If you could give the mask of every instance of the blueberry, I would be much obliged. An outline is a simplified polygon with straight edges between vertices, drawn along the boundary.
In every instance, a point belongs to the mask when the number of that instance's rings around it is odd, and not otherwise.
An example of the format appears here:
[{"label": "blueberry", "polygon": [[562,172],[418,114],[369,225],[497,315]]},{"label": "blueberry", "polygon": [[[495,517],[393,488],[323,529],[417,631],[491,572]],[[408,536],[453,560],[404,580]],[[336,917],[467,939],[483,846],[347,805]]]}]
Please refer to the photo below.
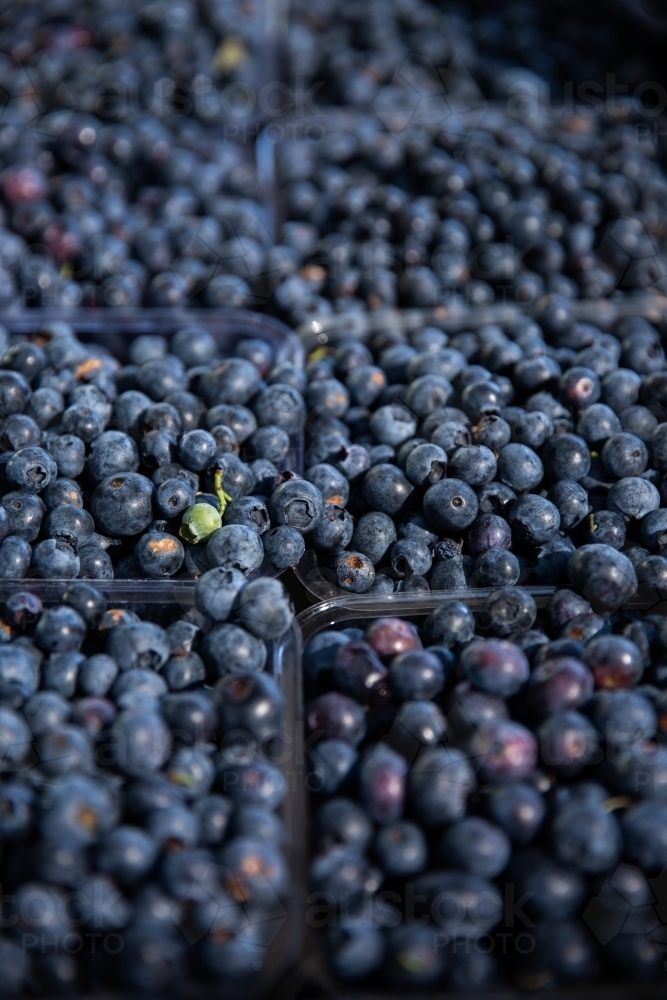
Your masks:
[{"label": "blueberry", "polygon": [[602,460],[606,470],[613,475],[620,479],[637,476],[644,472],[648,463],[648,449],[641,439],[632,434],[624,433],[619,433],[607,439],[602,452]]},{"label": "blueberry", "polygon": [[115,798],[106,784],[87,776],[73,773],[65,776],[54,786],[51,807],[42,818],[42,833],[48,841],[68,841],[75,845],[87,846],[94,843],[116,825],[118,814]]},{"label": "blueberry", "polygon": [[508,521],[515,539],[523,544],[537,546],[543,544],[555,536],[560,528],[561,520],[559,511],[556,505],[547,499],[535,494],[526,494],[511,504],[508,513]]},{"label": "blueberry", "polygon": [[315,699],[308,707],[306,713],[306,724],[309,732],[327,740],[341,740],[355,747],[363,738],[366,731],[366,721],[364,709],[351,698],[337,692],[330,692]]},{"label": "blueberry", "polygon": [[571,711],[560,714],[552,714],[539,728],[537,733],[541,757],[547,767],[560,776],[570,777],[578,773],[597,758],[599,747],[599,738],[595,729],[585,717],[576,712]]},{"label": "blueberry", "polygon": [[570,918],[578,913],[586,894],[586,886],[581,874],[556,862],[542,851],[531,849],[518,853],[512,861],[510,869],[511,876],[516,880],[517,889],[521,894],[530,893],[530,897],[526,901],[526,911],[532,918],[563,920]]},{"label": "blueberry", "polygon": [[488,629],[500,636],[506,637],[518,632],[531,628],[535,620],[537,612],[534,600],[528,592],[519,588],[506,587],[495,591],[486,599],[478,616],[478,624],[483,629]]},{"label": "blueberry", "polygon": [[4,840],[10,843],[14,840],[22,838],[30,831],[35,815],[35,793],[29,785],[19,778],[13,778],[6,781],[0,789],[0,802],[2,806],[0,813],[0,828]]},{"label": "blueberry", "polygon": [[370,818],[381,825],[391,824],[401,817],[404,802],[407,765],[404,758],[382,743],[366,751],[361,760],[359,771],[360,794]]},{"label": "blueberry", "polygon": [[447,828],[439,843],[439,853],[447,865],[458,868],[484,878],[495,878],[506,866],[510,857],[511,848],[509,839],[501,829],[483,819],[475,817],[469,817]]},{"label": "blueberry", "polygon": [[623,636],[615,636],[601,635],[588,642],[585,649],[583,658],[585,663],[592,672],[596,687],[608,690],[632,687],[638,683],[644,671],[644,664],[642,655],[636,644]]},{"label": "blueberry", "polygon": [[[227,797],[216,794],[212,794],[199,798],[194,804],[194,809],[199,819],[200,827],[200,840],[207,845],[217,845],[224,839],[232,812],[232,804]],[[240,829],[236,832],[242,833],[247,831]],[[268,815],[273,816],[270,812]]]},{"label": "blueberry", "polygon": [[144,669],[159,670],[167,662],[170,652],[168,637],[162,628],[150,622],[138,622],[122,624],[110,630],[107,637],[106,650],[116,663],[121,672],[132,669]]},{"label": "blueberry", "polygon": [[328,501],[324,507],[323,512],[313,531],[311,536],[313,544],[320,549],[336,551],[347,549],[354,532],[354,522],[352,517],[344,508]]},{"label": "blueberry", "polygon": [[301,559],[305,551],[305,546],[303,535],[297,529],[285,525],[273,528],[263,534],[262,541],[266,558],[276,570],[282,570],[290,566],[295,566]]},{"label": "blueberry", "polygon": [[223,734],[244,730],[260,743],[264,742],[281,732],[285,708],[283,695],[273,678],[261,673],[235,674],[219,681],[215,690],[215,698],[219,708],[221,729]]},{"label": "blueberry", "polygon": [[588,474],[591,464],[590,451],[585,441],[576,435],[568,433],[555,435],[546,442],[543,451],[544,466],[548,482],[555,483],[564,480],[580,481]]},{"label": "blueberry", "polygon": [[443,533],[453,532],[458,533],[467,527],[475,520],[478,510],[478,502],[474,491],[464,482],[454,479],[447,479],[433,485],[426,491],[423,501],[424,513],[428,521],[437,530]]},{"label": "blueberry", "polygon": [[85,465],[85,443],[81,438],[73,434],[62,434],[46,441],[46,447],[57,467],[58,475],[62,477],[78,477],[82,472]]},{"label": "blueberry", "polygon": [[238,598],[237,614],[245,627],[252,635],[262,639],[276,639],[285,633],[294,619],[294,608],[280,581],[262,578],[249,582],[241,591]]},{"label": "blueberry", "polygon": [[609,546],[618,550],[623,548],[626,538],[626,523],[620,515],[610,510],[603,510],[590,515],[582,528],[582,537],[585,544],[597,544]]},{"label": "blueberry", "polygon": [[29,591],[16,591],[7,599],[5,607],[7,615],[10,621],[19,626],[24,628],[30,624],[34,623],[42,613],[43,607],[42,603],[37,596]]},{"label": "blueberry", "polygon": [[545,659],[535,666],[528,683],[526,693],[533,710],[540,715],[564,712],[585,705],[592,695],[594,681],[590,670],[581,662],[565,655]]},{"label": "blueberry", "polygon": [[314,833],[320,850],[327,850],[337,846],[344,846],[364,854],[370,844],[373,833],[372,825],[362,808],[349,799],[334,797],[318,808],[314,823]]},{"label": "blueberry", "polygon": [[436,696],[444,686],[444,673],[442,665],[437,656],[425,650],[415,650],[398,654],[391,662],[389,672],[389,680],[393,693],[402,700],[409,701],[423,699],[428,700]]},{"label": "blueberry", "polygon": [[604,545],[584,545],[573,554],[568,563],[568,575],[573,585],[590,603],[596,611],[614,611],[623,606],[637,590],[637,577],[633,566],[629,559],[610,546]]},{"label": "blueberry", "polygon": [[241,673],[251,670],[261,671],[266,663],[267,653],[265,643],[249,634],[243,629],[231,624],[222,624],[214,627],[207,635],[202,645],[202,654],[207,665],[211,670],[213,677],[221,677],[229,673]]},{"label": "blueberry", "polygon": [[336,582],[341,589],[357,593],[363,593],[369,590],[375,580],[375,571],[372,563],[364,554],[355,552],[343,552],[335,563]]},{"label": "blueberry", "polygon": [[460,750],[453,748],[433,747],[423,751],[413,765],[409,778],[409,786],[413,812],[423,825],[428,827],[456,821],[464,816],[467,797],[475,788],[475,778],[467,758]]},{"label": "blueberry", "polygon": [[379,512],[370,512],[357,520],[351,543],[354,550],[367,557],[376,565],[383,561],[391,546],[397,539],[395,523],[387,514]]},{"label": "blueberry", "polygon": [[[37,645],[46,652],[53,652],[60,653],[76,651],[80,648],[86,633],[86,627],[83,618],[72,608],[63,605],[45,610],[35,628],[34,637]],[[2,656],[2,649],[0,649],[0,656]]]},{"label": "blueberry", "polygon": [[110,688],[118,673],[118,669],[113,659],[103,654],[96,654],[83,661],[79,669],[77,679],[78,688],[83,694],[95,697],[104,697]]},{"label": "blueberry", "polygon": [[403,877],[417,874],[424,869],[427,857],[427,850],[425,838],[420,828],[413,823],[400,821],[389,826],[383,827],[378,833],[374,843],[374,852],[384,871],[390,876]]},{"label": "blueberry", "polygon": [[91,511],[96,522],[105,534],[120,536],[132,536],[140,533],[148,526],[153,518],[152,504],[153,484],[141,474],[130,472],[112,476],[101,481],[96,488],[91,499]]},{"label": "blueberry", "polygon": [[649,513],[660,507],[660,495],[656,487],[650,481],[637,477],[628,477],[620,480],[611,487],[607,496],[607,507],[621,516],[627,521],[634,519],[640,520]]},{"label": "blueberry", "polygon": [[654,707],[647,698],[634,691],[618,690],[598,692],[594,697],[591,709],[591,716],[599,732],[603,735],[608,746],[626,751],[636,743],[651,739],[657,730],[657,719]]},{"label": "blueberry", "polygon": [[236,765],[220,764],[217,780],[220,790],[229,795],[236,807],[258,806],[272,810],[277,809],[284,800],[287,790],[286,780],[282,772],[276,767],[260,760],[246,764]]},{"label": "blueberry", "polygon": [[489,790],[487,805],[489,815],[515,843],[526,844],[531,841],[539,829],[546,814],[546,803],[537,790],[530,784],[518,782],[513,784],[495,787]]},{"label": "blueberry", "polygon": [[55,480],[58,474],[56,463],[48,452],[38,447],[27,447],[16,451],[7,462],[6,471],[7,479],[10,485],[20,490],[39,492]]},{"label": "blueberry", "polygon": [[229,617],[240,592],[246,581],[244,575],[236,569],[226,569],[218,567],[204,574],[197,582],[195,588],[195,605],[199,611],[208,616],[214,622],[226,621]]},{"label": "blueberry", "polygon": [[120,431],[105,431],[92,442],[86,468],[93,481],[99,482],[117,473],[130,472],[136,472],[139,467],[139,456],[136,444],[129,435]]},{"label": "blueberry", "polygon": [[88,512],[74,505],[62,505],[50,511],[45,520],[44,529],[48,539],[63,542],[76,551],[79,545],[83,546],[92,540],[95,528],[94,520]]},{"label": "blueberry", "polygon": [[72,506],[80,508],[84,507],[83,496],[80,488],[74,481],[67,479],[57,479],[44,490],[43,500],[49,510],[53,510],[61,506]]},{"label": "blueberry", "polygon": [[518,581],[521,572],[519,562],[513,554],[503,549],[491,549],[481,554],[476,560],[474,573],[475,585],[484,588],[494,588],[510,586]]},{"label": "blueberry", "polygon": [[112,579],[114,575],[113,565],[107,552],[95,544],[90,544],[82,547],[79,551],[80,568],[79,573],[80,577],[87,579],[105,580]]},{"label": "blueberry", "polygon": [[604,812],[599,804],[583,802],[575,799],[561,807],[555,815],[551,830],[552,847],[557,860],[566,866],[584,874],[593,874],[612,869],[619,860],[623,849],[623,841],[620,827],[613,814]]},{"label": "blueberry", "polygon": [[249,575],[260,567],[264,559],[264,551],[260,535],[254,529],[242,524],[229,524],[223,526],[214,532],[210,537],[206,547],[206,558],[210,566],[226,569],[234,569]]},{"label": "blueberry", "polygon": [[269,386],[260,392],[253,404],[253,409],[260,427],[272,425],[282,428],[289,434],[296,434],[303,428],[306,416],[306,407],[300,392],[291,386],[282,384],[276,384]]},{"label": "blueberry", "polygon": [[340,646],[336,651],[333,668],[333,675],[336,683],[345,693],[366,704],[379,704],[388,697],[388,685],[389,673],[371,646],[362,641],[354,640]]},{"label": "blueberry", "polygon": [[374,466],[366,473],[363,483],[363,495],[368,504],[376,510],[387,515],[392,516],[408,509],[414,502],[414,488],[398,467],[394,465],[380,463]]},{"label": "blueberry", "polygon": [[189,507],[195,503],[195,491],[190,484],[182,479],[167,479],[160,484],[155,492],[155,506],[159,514],[168,520],[179,517]]},{"label": "blueberry", "polygon": [[310,467],[306,472],[306,479],[318,488],[325,503],[332,503],[344,507],[349,498],[350,487],[347,478],[335,467],[327,463],[320,463]]},{"label": "blueberry", "polygon": [[338,739],[321,740],[310,752],[311,774],[309,778],[309,788],[327,795],[335,792],[348,777],[357,760],[357,752],[350,744]]},{"label": "blueberry", "polygon": [[628,858],[648,873],[656,873],[662,870],[667,862],[667,842],[665,836],[665,821],[667,817],[667,810],[662,802],[641,802],[630,809],[623,818],[622,826]]},{"label": "blueberry", "polygon": [[217,352],[217,345],[214,337],[203,327],[194,325],[183,328],[173,335],[170,341],[170,352],[175,355],[188,367],[192,367],[207,363],[213,359]]},{"label": "blueberry", "polygon": [[535,933],[535,951],[518,962],[517,976],[528,981],[534,976],[541,981],[552,984],[582,982],[597,978],[601,970],[596,944],[586,926],[575,922],[549,920],[537,926]]},{"label": "blueberry", "polygon": [[144,708],[136,708],[121,712],[112,726],[109,743],[109,752],[117,768],[127,775],[138,777],[150,772],[159,770],[166,761],[169,755],[171,740],[169,731],[161,717],[151,710]]},{"label": "blueberry", "polygon": [[525,445],[514,443],[510,443],[501,449],[498,464],[498,471],[500,480],[513,489],[519,491],[531,490],[540,484],[544,475],[544,470],[541,460],[534,451]]},{"label": "blueberry", "polygon": [[29,543],[20,537],[12,535],[4,539],[0,544],[0,579],[19,579],[25,577],[31,562],[32,552]]},{"label": "blueberry", "polygon": [[230,426],[238,442],[242,443],[250,437],[257,428],[257,421],[252,411],[241,405],[218,404],[211,407],[206,414],[205,419],[206,428],[212,431],[214,427],[221,425]]},{"label": "blueberry", "polygon": [[269,504],[272,523],[278,526],[285,525],[293,528],[305,534],[314,528],[322,516],[323,508],[322,494],[313,484],[303,480],[291,480],[283,483],[272,493]]},{"label": "blueberry", "polygon": [[486,640],[475,640],[463,649],[460,656],[460,669],[464,677],[481,690],[508,698],[516,693],[528,679],[529,675],[528,661],[524,653],[513,643],[502,640],[490,639]]},{"label": "blueberry", "polygon": [[489,513],[482,513],[476,519],[471,526],[468,533],[466,543],[468,551],[474,556],[481,555],[490,549],[497,548],[507,549],[511,547],[512,541],[511,531],[506,520],[498,515]]}]

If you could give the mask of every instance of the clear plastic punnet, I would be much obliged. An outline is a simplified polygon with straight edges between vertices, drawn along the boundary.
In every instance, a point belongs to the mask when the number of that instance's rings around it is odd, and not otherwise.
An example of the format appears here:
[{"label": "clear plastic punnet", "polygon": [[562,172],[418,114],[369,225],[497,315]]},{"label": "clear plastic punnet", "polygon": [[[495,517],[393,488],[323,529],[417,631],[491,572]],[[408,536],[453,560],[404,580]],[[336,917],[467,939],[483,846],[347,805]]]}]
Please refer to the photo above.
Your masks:
[{"label": "clear plastic punnet", "polygon": [[[467,304],[461,297],[453,296],[449,303],[426,309],[379,309],[322,316],[305,321],[296,331],[303,343],[307,361],[324,357],[347,344],[371,343],[374,336],[409,338],[428,326],[442,331],[450,337],[495,327],[511,336],[518,325],[532,319],[539,324],[542,312],[551,300],[546,296],[529,305],[499,302],[478,306]],[[574,318],[578,323],[591,324],[605,333],[612,332],[621,321],[639,317],[646,320],[663,333],[667,319],[667,297],[661,292],[654,290],[627,296],[620,295],[602,300],[578,299],[570,303]],[[305,552],[295,569],[296,575],[314,602],[342,598],[354,599],[337,585],[335,571],[327,565],[322,553],[313,547],[311,538],[307,535]],[[538,588],[551,581],[534,579],[531,567],[523,568],[517,584],[531,589]],[[306,455],[313,444],[317,425],[312,420],[307,428]],[[401,391],[394,401],[409,408],[408,393]],[[656,600],[644,589],[643,607],[651,606]],[[470,595],[475,596],[479,590],[471,583]]]},{"label": "clear plastic punnet", "polygon": [[[50,322],[64,322],[71,326],[78,338],[85,343],[98,343],[123,363],[127,363],[128,349],[132,341],[143,335],[160,335],[168,338],[186,326],[201,326],[213,336],[223,353],[232,354],[238,343],[247,338],[259,338],[267,341],[274,348],[276,363],[289,363],[302,368],[304,361],[304,350],[301,341],[290,328],[275,318],[244,310],[119,309],[85,309],[69,312],[56,309],[33,309],[4,313],[1,321],[4,328],[13,336],[38,336],[41,325]],[[290,449],[285,460],[285,468],[300,476],[303,472],[304,441],[302,432],[291,436]],[[275,569],[266,562],[254,575],[277,575]],[[172,581],[157,586],[174,586]]]},{"label": "clear plastic punnet", "polygon": [[[309,702],[324,689],[329,691],[328,680],[318,687],[318,670],[323,670],[325,678],[330,678],[330,662],[325,659],[331,655],[331,648],[314,650],[309,655],[308,644],[322,634],[350,628],[352,641],[359,639],[372,622],[378,619],[399,619],[422,628],[427,618],[445,601],[462,601],[475,615],[477,636],[484,636],[484,617],[479,615],[488,592],[472,595],[468,592],[432,593],[433,594],[390,595],[379,598],[364,596],[332,599],[303,611],[298,618],[304,645],[303,673],[305,702],[304,719],[308,720]],[[328,903],[337,916],[326,918],[326,899],[312,884],[307,911],[307,934],[302,961],[295,979],[304,996],[324,996],[337,1000],[386,1000],[393,996],[406,995],[406,986],[386,974],[387,964],[396,960],[386,952],[379,966],[365,978],[357,982],[338,978],[331,964],[332,952],[338,948],[343,955],[344,936],[336,930],[346,918],[337,903]],[[457,946],[464,950],[472,940],[479,940],[479,949],[494,957],[500,970],[500,979],[479,987],[468,986],[464,993],[449,982],[450,969],[445,961],[444,975],[428,986],[417,985],[409,989],[409,996],[415,1000],[453,1000],[472,995],[478,1000],[521,1000],[525,989],[533,990],[536,985],[513,980],[513,965],[504,961],[508,950],[503,951],[504,920],[513,918],[503,917],[495,930],[478,938],[470,937],[462,929],[459,937],[450,927],[437,939],[436,948],[446,948],[451,958]],[[559,1000],[579,1000],[585,996],[599,1000],[623,1000],[630,996],[651,1000],[659,1000],[664,994],[664,971],[659,983],[625,983],[607,969],[598,981],[587,984],[585,989],[559,986],[548,992]],[[593,885],[593,904],[589,903],[582,919],[595,945],[608,959],[616,934],[624,933],[616,928],[611,933],[612,945],[597,921],[604,906],[611,905],[611,897],[598,897],[599,905],[596,910],[595,887],[612,877],[610,873],[603,873]],[[399,903],[392,918],[390,911],[398,899],[399,880],[387,880],[381,887],[378,897],[389,906],[386,912],[380,904],[375,912],[370,902],[359,918],[369,925],[377,911],[378,922],[376,926],[390,929],[400,923],[402,910]],[[314,782],[317,754],[316,731],[306,738],[307,755],[311,757],[308,784],[308,802],[310,817],[310,862],[315,858],[314,815],[319,805],[333,799],[319,793]],[[373,705],[367,707],[369,732],[379,741],[378,748],[386,745],[398,747],[393,741],[398,722],[384,724],[382,707],[375,707],[376,723],[370,723]],[[661,956],[664,950],[665,916],[652,919],[650,926],[656,929],[646,937]],[[479,778],[470,815],[487,816],[481,801],[491,788]],[[430,865],[425,870],[448,868],[444,857],[431,854],[437,850],[436,840],[430,841],[433,830],[428,828]],[[532,591],[539,615],[533,627],[538,630],[543,622],[540,616],[550,594],[549,588]],[[536,772],[536,786],[546,790],[555,777],[545,768]],[[348,797],[361,805],[355,794],[356,786],[353,781],[331,795]],[[547,850],[548,837],[548,832],[531,841],[530,849]],[[609,810],[626,807],[633,801],[629,798],[609,798]],[[449,725],[455,714],[449,716],[441,696],[433,699],[440,705]],[[640,606],[645,596],[639,595],[623,611]],[[514,926],[506,932],[505,943],[512,941],[518,930]],[[403,918],[408,925],[411,911],[416,922],[420,919],[416,911],[408,908]],[[405,811],[405,819],[415,822],[409,803]],[[520,925],[529,937],[536,924]],[[547,640],[539,631],[534,633],[536,642]],[[441,745],[452,748],[446,734]],[[496,883],[486,880],[487,889],[492,890]],[[505,873],[500,874],[498,884],[501,888]],[[457,912],[448,911],[453,920],[457,920]],[[418,974],[421,965],[408,970]],[[436,828],[436,835],[445,830],[446,826]],[[393,718],[391,710],[386,713],[386,720]],[[439,653],[446,655],[447,651],[439,646]],[[371,847],[369,860],[372,864],[373,856]],[[465,907],[459,896],[458,905]],[[408,762],[414,759],[407,752]],[[431,916],[436,925],[439,918]],[[661,614],[666,609],[663,600]],[[512,849],[519,851],[519,843]],[[414,882],[415,892],[420,887]]]},{"label": "clear plastic punnet", "polygon": [[[263,947],[257,951],[253,974],[242,979],[187,981],[182,988],[182,994],[197,1000],[210,1000],[214,997],[224,997],[233,1000],[259,1000],[273,994],[300,958],[304,929],[304,905],[306,890],[305,800],[303,769],[301,654],[301,633],[296,621],[280,639],[267,642],[268,654],[265,672],[276,680],[284,697],[285,712],[283,730],[271,741],[269,761],[282,771],[287,791],[279,811],[286,833],[283,850],[289,873],[289,884],[273,919]],[[152,581],[95,581],[97,589],[106,600],[107,608],[134,612],[143,621],[152,622],[166,629],[181,619],[206,632],[211,623],[194,609],[194,583],[186,581],[165,584]],[[59,604],[63,592],[71,581],[27,581],[0,582],[0,602],[4,603],[11,594],[27,591],[37,597],[45,608]],[[182,936],[183,949],[196,953],[197,942],[176,904],[172,916],[176,922],[175,933]],[[130,993],[110,987],[104,991],[112,1000],[124,1000]],[[88,998],[90,993],[74,990],[72,996],[77,1000]],[[247,907],[248,926],[253,922],[252,908]],[[42,998],[45,994],[38,990],[36,995]],[[121,952],[116,961],[124,960]]]}]

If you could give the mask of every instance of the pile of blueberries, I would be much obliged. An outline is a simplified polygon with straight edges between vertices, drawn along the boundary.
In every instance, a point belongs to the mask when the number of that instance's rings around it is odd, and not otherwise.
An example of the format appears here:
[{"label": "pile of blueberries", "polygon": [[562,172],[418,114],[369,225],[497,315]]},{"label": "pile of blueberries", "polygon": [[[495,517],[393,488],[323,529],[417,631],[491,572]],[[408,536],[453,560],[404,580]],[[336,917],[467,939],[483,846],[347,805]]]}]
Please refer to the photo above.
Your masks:
[{"label": "pile of blueberries", "polygon": [[619,102],[649,82],[663,82],[656,41],[649,29],[639,34],[630,18],[636,6],[651,11],[651,4],[636,0],[613,4],[592,0],[583,5],[575,0],[561,0],[553,6],[535,0],[507,3],[502,0],[469,0],[465,2],[379,2],[357,6],[338,0],[291,0],[288,40],[289,66],[295,77],[304,76],[314,91],[313,102],[362,108],[404,104],[413,81],[411,75],[420,64],[442,73],[435,86],[417,92],[429,96],[442,93],[455,98],[472,96],[479,97],[478,86],[486,96],[496,95],[504,74],[512,71],[515,79],[530,80],[562,105],[563,97],[573,100],[574,84],[587,83],[581,92],[591,108],[593,94],[599,97],[609,85],[607,75],[614,71],[615,99]]},{"label": "pile of blueberries", "polygon": [[609,123],[604,114],[563,117],[535,105],[533,85],[517,83],[510,74],[500,106],[463,115],[443,108],[440,124],[421,124],[419,118],[399,129],[386,128],[378,115],[316,117],[276,147],[282,222],[279,239],[298,261],[274,294],[275,307],[295,325],[316,316],[357,313],[381,307],[431,307],[440,303],[480,305],[495,301],[530,305],[546,293],[593,299],[667,288],[662,223],[667,205],[667,181],[650,128],[638,125],[631,108],[618,112],[621,122]]},{"label": "pile of blueberries", "polygon": [[264,289],[245,255],[243,238],[263,262],[266,251],[270,255],[262,274],[272,270],[270,243],[259,198],[251,141],[240,132],[256,112],[267,62],[266,5],[233,0],[86,2],[61,1],[6,5],[0,20],[0,87],[4,98],[0,136],[0,303],[33,306],[175,306],[200,303],[209,306],[243,306]]},{"label": "pile of blueberries", "polygon": [[598,610],[616,611],[641,587],[659,592],[667,589],[667,495],[663,478],[666,470],[667,363],[659,331],[641,317],[621,320],[610,333],[574,319],[570,300],[556,294],[545,299],[537,320],[521,317],[507,329],[491,325],[449,336],[433,326],[406,333],[393,329],[380,330],[365,343],[353,341],[315,351],[308,362],[306,400],[310,413],[305,478],[321,489],[325,513],[308,537],[322,574],[343,591],[376,593],[500,587],[522,582],[531,586],[573,584]]},{"label": "pile of blueberries", "polygon": [[164,992],[193,977],[234,983],[260,973],[268,948],[283,919],[290,885],[282,807],[287,785],[276,755],[284,732],[285,694],[271,674],[272,643],[292,626],[293,612],[280,583],[270,580],[250,582],[234,610],[222,600],[232,574],[215,569],[198,581],[194,609],[182,615],[162,608],[163,627],[123,607],[108,607],[99,591],[83,581],[67,585],[59,605],[44,608],[34,593],[17,590],[4,605],[0,651],[0,742],[3,776],[0,785],[0,869],[3,891],[0,951],[3,996],[13,996],[25,989],[50,996],[117,986],[133,991]]},{"label": "pile of blueberries", "polygon": [[[129,363],[123,365],[101,345],[81,343],[66,322],[43,325],[33,337],[12,340],[0,329],[0,578],[42,577],[108,579],[114,576],[165,579],[179,574],[192,578],[215,565],[249,574],[283,569],[299,560],[304,548],[302,533],[321,512],[320,493],[290,470],[305,419],[304,371],[289,363],[277,363],[274,347],[263,339],[244,338],[230,357],[223,356],[213,336],[204,327],[184,327],[171,337],[140,335],[129,346]],[[216,489],[216,473],[222,473],[222,500]]]},{"label": "pile of blueberries", "polygon": [[[530,594],[513,589],[498,591],[476,616],[461,601],[444,601],[417,625],[405,618],[381,618],[315,634],[304,650],[313,801],[312,915],[315,927],[325,928],[325,951],[338,978],[380,981],[407,989],[446,984],[454,990],[482,990],[510,980],[526,989],[546,989],[607,976],[638,982],[665,977],[664,873],[667,869],[667,774],[665,664],[667,617],[619,612],[593,626],[590,605],[570,589],[557,590],[539,616]],[[520,592],[527,613],[518,631],[510,606]]]}]

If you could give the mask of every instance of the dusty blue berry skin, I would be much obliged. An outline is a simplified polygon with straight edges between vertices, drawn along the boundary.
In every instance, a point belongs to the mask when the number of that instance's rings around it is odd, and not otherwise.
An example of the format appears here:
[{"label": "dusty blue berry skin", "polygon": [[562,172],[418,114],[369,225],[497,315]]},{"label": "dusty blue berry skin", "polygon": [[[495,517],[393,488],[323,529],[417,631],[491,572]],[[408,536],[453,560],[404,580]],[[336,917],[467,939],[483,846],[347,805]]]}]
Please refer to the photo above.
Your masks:
[{"label": "dusty blue berry skin", "polygon": [[547,499],[535,494],[526,494],[511,505],[508,512],[508,520],[516,540],[524,544],[536,546],[543,544],[556,535],[560,527],[561,521],[560,514],[556,505]]},{"label": "dusty blue berry skin", "polygon": [[57,466],[50,453],[39,447],[28,447],[19,450],[13,454],[7,463],[6,470],[7,480],[13,488],[39,493],[55,480],[58,474]]},{"label": "dusty blue berry skin", "polygon": [[29,568],[32,556],[32,552],[30,544],[19,536],[11,535],[3,540],[0,544],[0,579],[19,579],[25,577]]},{"label": "dusty blue berry skin", "polygon": [[314,545],[323,550],[338,551],[346,549],[349,545],[354,533],[354,522],[352,516],[344,508],[328,502],[324,507],[322,514],[310,537]]},{"label": "dusty blue berry skin", "polygon": [[372,467],[365,475],[363,483],[363,491],[364,497],[369,505],[376,510],[388,515],[393,516],[410,508],[415,499],[413,486],[397,466],[382,463]]},{"label": "dusty blue berry skin", "polygon": [[86,466],[88,473],[95,482],[99,482],[108,477],[121,472],[136,472],[139,467],[139,453],[135,441],[127,434],[120,431],[109,430],[103,433],[91,443],[89,455]]},{"label": "dusty blue berry skin", "polygon": [[500,480],[515,490],[522,491],[534,489],[542,480],[544,473],[544,468],[540,459],[534,451],[525,445],[514,443],[510,443],[501,449],[498,465],[498,472]]},{"label": "dusty blue berry skin", "polygon": [[590,603],[595,611],[612,612],[623,606],[636,592],[638,584],[635,568],[627,557],[610,546],[600,545],[584,545],[573,554],[568,563],[568,576],[573,585]]},{"label": "dusty blue berry skin", "polygon": [[267,658],[267,650],[263,641],[251,635],[237,625],[229,623],[224,623],[215,626],[205,637],[202,644],[202,655],[213,678],[217,679],[231,673],[242,673],[248,671],[259,671],[264,668]]},{"label": "dusty blue berry skin", "polygon": [[247,574],[254,572],[262,565],[264,558],[264,552],[261,537],[257,531],[243,524],[228,524],[220,528],[212,535],[207,543],[205,553],[208,564],[212,567],[221,567],[227,569],[235,569]]},{"label": "dusty blue berry skin", "polygon": [[370,559],[361,553],[351,551],[342,553],[335,561],[334,568],[337,584],[340,589],[354,593],[364,593],[369,590],[375,580],[375,569]]},{"label": "dusty blue berry skin", "polygon": [[337,503],[344,506],[349,499],[350,487],[346,476],[334,466],[327,463],[320,463],[307,468],[305,478],[319,489],[324,501]]},{"label": "dusty blue berry skin", "polygon": [[425,494],[423,500],[424,515],[429,523],[441,534],[460,533],[474,521],[478,512],[478,501],[475,492],[468,484],[456,479],[447,479],[430,487]]},{"label": "dusty blue berry skin", "polygon": [[628,477],[621,479],[612,486],[607,496],[607,507],[624,518],[628,522],[632,520],[640,520],[648,514],[660,507],[660,494],[656,487],[650,481],[637,477]]},{"label": "dusty blue berry skin", "polygon": [[184,558],[184,549],[180,540],[174,535],[159,531],[151,531],[141,536],[135,547],[135,557],[141,571],[145,576],[155,579],[160,579],[176,575],[183,564]]},{"label": "dusty blue berry skin", "polygon": [[153,519],[152,501],[154,489],[153,484],[145,477],[137,473],[123,473],[109,477],[98,484],[91,499],[91,512],[99,528],[103,533],[114,536],[133,536],[145,530]]},{"label": "dusty blue berry skin", "polygon": [[275,569],[282,570],[295,565],[299,562],[305,551],[305,543],[302,533],[293,528],[285,525],[268,530],[262,537],[262,541],[266,558]]},{"label": "dusty blue berry skin", "polygon": [[289,480],[280,485],[271,495],[269,505],[272,523],[276,526],[286,525],[305,534],[313,530],[321,518],[324,507],[322,495],[315,485],[304,480]]},{"label": "dusty blue berry skin", "polygon": [[198,579],[195,586],[195,607],[214,622],[224,622],[229,618],[234,607],[240,592],[247,582],[245,576],[238,570],[219,567],[206,572]]},{"label": "dusty blue berry skin", "polygon": [[186,509],[194,505],[196,501],[196,492],[192,485],[182,479],[172,478],[164,481],[156,488],[154,500],[156,512],[159,516],[168,520],[179,518]]},{"label": "dusty blue berry skin", "polygon": [[80,560],[74,548],[65,541],[55,538],[49,538],[37,544],[34,548],[32,556],[32,564],[35,570],[45,579],[75,579],[80,571]]},{"label": "dusty blue berry skin", "polygon": [[255,530],[262,536],[271,526],[270,516],[266,502],[261,496],[246,496],[240,498],[232,503],[227,503],[223,518],[223,524],[243,524]]},{"label": "dusty blue berry skin", "polygon": [[557,507],[560,516],[561,528],[565,530],[570,530],[578,525],[588,513],[590,509],[587,492],[580,484],[571,480],[561,480],[550,488],[547,499]]},{"label": "dusty blue berry skin", "polygon": [[237,615],[244,626],[252,635],[264,640],[276,639],[285,633],[290,627],[294,619],[294,609],[288,594],[280,581],[267,578],[259,578],[246,584],[239,594],[237,605]]},{"label": "dusty blue berry skin", "polygon": [[358,551],[365,555],[375,564],[382,562],[397,537],[395,524],[391,517],[378,511],[363,515],[357,522],[351,544],[354,550]]}]

